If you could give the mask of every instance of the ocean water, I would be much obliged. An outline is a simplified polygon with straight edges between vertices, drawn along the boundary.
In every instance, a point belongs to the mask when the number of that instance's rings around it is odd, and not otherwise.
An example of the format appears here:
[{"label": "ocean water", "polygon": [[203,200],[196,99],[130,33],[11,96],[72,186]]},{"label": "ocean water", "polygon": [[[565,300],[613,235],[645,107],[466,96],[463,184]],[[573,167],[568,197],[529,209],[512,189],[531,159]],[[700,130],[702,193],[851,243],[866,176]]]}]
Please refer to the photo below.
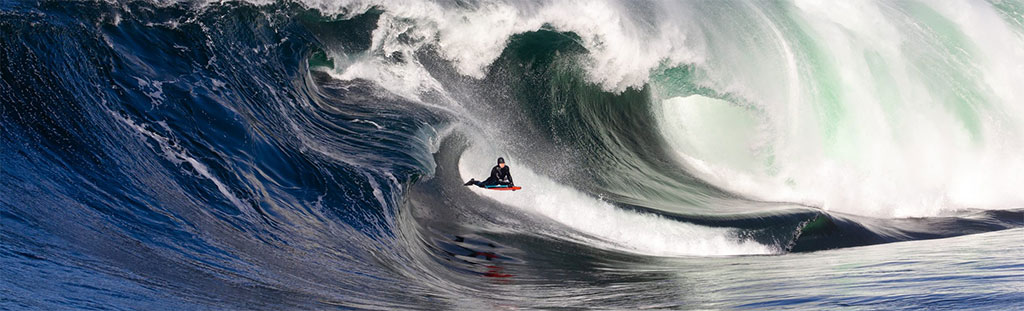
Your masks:
[{"label": "ocean water", "polygon": [[[361,309],[479,310],[484,309],[879,309],[1014,310],[1024,304],[1024,67],[1024,7],[1019,1],[551,1],[11,1],[0,2],[0,310]],[[462,186],[464,180],[484,178],[498,156],[507,160],[520,191],[494,191]]]}]

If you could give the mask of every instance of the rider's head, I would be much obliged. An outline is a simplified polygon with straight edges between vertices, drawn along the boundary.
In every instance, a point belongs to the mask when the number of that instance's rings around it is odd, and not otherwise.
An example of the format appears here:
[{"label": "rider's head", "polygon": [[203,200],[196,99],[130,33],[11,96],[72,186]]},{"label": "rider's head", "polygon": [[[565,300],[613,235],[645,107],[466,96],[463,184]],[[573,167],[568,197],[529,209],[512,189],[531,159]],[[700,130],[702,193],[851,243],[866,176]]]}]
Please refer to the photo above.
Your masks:
[{"label": "rider's head", "polygon": [[505,166],[505,160],[501,157],[500,156],[497,160],[499,167],[504,168]]}]

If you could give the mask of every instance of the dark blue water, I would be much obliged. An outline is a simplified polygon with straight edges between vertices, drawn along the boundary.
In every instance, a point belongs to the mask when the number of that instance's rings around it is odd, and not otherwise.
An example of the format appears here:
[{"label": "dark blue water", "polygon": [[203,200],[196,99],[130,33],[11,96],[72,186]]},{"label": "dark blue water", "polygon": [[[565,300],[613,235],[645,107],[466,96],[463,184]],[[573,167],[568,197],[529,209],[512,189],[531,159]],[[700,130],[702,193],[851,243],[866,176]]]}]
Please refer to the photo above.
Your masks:
[{"label": "dark blue water", "polygon": [[[388,63],[421,63],[427,74],[446,83],[447,94],[426,93],[418,100],[394,94],[374,80],[340,78],[328,74],[343,58],[369,50],[381,9],[334,17],[292,2],[266,5],[10,1],[0,7],[0,307],[13,310],[96,309],[377,309],[690,308],[1015,309],[1024,301],[1024,209],[968,210],[942,217],[885,219],[826,212],[814,206],[752,201],[704,181],[673,162],[651,116],[649,89],[608,92],[590,83],[561,56],[585,53],[574,34],[543,30],[517,35],[482,79],[459,76],[450,62],[427,48],[415,55],[378,55]],[[490,129],[516,128],[516,136],[506,140],[528,181],[546,165],[569,167],[547,177],[581,195],[567,196],[538,182],[524,187],[535,192],[505,202],[461,186],[460,162],[467,150],[477,151],[481,124]],[[521,208],[545,200],[557,201],[566,210],[588,204],[603,208],[568,217]],[[706,209],[681,212],[663,208],[678,202],[705,204]],[[675,238],[713,236],[679,245],[704,245],[701,251],[671,246]],[[463,107],[428,103],[482,101],[494,105]],[[640,184],[630,196],[613,189],[626,182]],[[752,249],[759,256],[728,256]],[[662,238],[671,245],[647,243]]]}]

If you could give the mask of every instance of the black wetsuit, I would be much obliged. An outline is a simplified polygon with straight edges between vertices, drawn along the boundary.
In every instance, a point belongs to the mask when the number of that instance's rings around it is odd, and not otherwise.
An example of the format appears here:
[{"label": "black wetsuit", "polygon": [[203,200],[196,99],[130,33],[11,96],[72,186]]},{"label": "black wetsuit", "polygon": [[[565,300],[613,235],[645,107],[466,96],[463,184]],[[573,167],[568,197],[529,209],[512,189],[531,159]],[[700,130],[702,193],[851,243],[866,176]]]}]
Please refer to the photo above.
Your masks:
[{"label": "black wetsuit", "polygon": [[482,187],[498,185],[515,186],[511,175],[509,171],[509,166],[507,165],[503,168],[497,165],[491,169],[490,177],[484,181],[475,181],[475,185]]}]

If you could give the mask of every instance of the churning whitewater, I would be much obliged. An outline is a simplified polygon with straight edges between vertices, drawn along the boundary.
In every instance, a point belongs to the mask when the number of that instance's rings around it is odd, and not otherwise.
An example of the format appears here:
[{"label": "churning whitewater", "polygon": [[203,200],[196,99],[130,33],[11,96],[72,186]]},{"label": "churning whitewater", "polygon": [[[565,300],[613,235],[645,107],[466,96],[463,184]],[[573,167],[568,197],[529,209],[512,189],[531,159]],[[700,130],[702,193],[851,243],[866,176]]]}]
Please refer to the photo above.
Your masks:
[{"label": "churning whitewater", "polygon": [[[1024,3],[1017,1],[538,1],[14,1],[0,3],[0,137],[0,215],[3,309],[284,309],[683,308],[901,308],[1006,309],[1024,300],[1012,276],[1024,273],[1024,106]],[[461,185],[487,172],[497,157],[506,159],[522,191],[494,191]],[[883,279],[847,279],[834,265]],[[941,297],[905,295],[910,292],[949,293]],[[907,265],[908,275],[889,270],[889,265]]]}]

